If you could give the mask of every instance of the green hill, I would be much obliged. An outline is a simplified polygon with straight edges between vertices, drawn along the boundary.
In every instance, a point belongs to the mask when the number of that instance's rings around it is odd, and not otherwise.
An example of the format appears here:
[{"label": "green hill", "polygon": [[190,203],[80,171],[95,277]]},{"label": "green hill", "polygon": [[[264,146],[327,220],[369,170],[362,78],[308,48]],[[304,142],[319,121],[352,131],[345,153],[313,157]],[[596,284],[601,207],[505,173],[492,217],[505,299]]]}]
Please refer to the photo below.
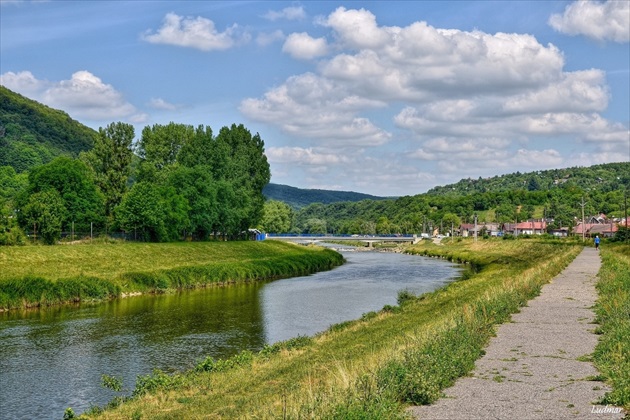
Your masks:
[{"label": "green hill", "polygon": [[339,202],[355,202],[365,200],[383,200],[387,198],[354,192],[313,189],[302,189],[285,185],[269,183],[263,190],[263,193],[267,199],[275,200],[284,202],[294,209],[300,209],[314,203],[329,204]]},{"label": "green hill", "polygon": [[53,109],[9,90],[5,86],[0,86],[0,166],[11,166],[18,172],[22,172],[34,167],[48,162],[58,156],[63,155],[75,157],[82,151],[86,151],[92,148],[96,131],[75,121],[65,112]]},{"label": "green hill", "polygon": [[476,214],[480,222],[512,222],[519,220],[547,218],[551,227],[573,227],[581,219],[583,202],[585,216],[603,213],[611,217],[623,217],[626,213],[626,198],[630,193],[630,161],[582,167],[512,174],[483,179],[465,179],[453,184],[434,188],[427,193],[379,201],[341,202],[326,204],[312,204],[301,209],[296,213],[293,230],[302,232],[321,233],[322,228],[330,232],[358,234],[391,233],[410,233],[425,232],[429,229],[462,222],[472,223]]},{"label": "green hill", "polygon": [[515,173],[487,178],[469,179],[463,179],[454,184],[436,187],[428,191],[427,195],[435,195],[456,196],[490,192],[501,192],[517,190],[538,191],[546,191],[570,186],[587,191],[592,190],[607,192],[623,188],[624,180],[626,185],[630,176],[629,162],[596,165],[588,167],[577,167],[539,171],[528,173]]}]

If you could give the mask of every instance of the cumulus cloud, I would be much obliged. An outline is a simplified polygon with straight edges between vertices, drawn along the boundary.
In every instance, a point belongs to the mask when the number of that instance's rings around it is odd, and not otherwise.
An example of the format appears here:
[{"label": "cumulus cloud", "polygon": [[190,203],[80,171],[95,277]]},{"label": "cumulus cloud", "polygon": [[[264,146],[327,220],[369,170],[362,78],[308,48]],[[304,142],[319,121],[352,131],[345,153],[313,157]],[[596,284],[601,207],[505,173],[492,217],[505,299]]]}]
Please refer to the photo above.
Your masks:
[{"label": "cumulus cloud", "polygon": [[286,39],[284,34],[281,30],[277,30],[269,33],[262,32],[257,35],[256,39],[256,43],[260,46],[267,46],[277,41],[280,41]]},{"label": "cumulus cloud", "polygon": [[213,21],[200,16],[196,17],[183,17],[173,13],[168,13],[165,17],[162,27],[155,32],[148,30],[142,35],[142,39],[148,42],[156,44],[163,44],[194,48],[204,51],[222,50],[226,50],[235,46],[249,41],[250,35],[246,32],[241,30],[239,26],[235,24],[221,33],[217,30]]},{"label": "cumulus cloud", "polygon": [[[353,155],[365,158],[378,156],[379,174],[393,176],[406,168],[411,179],[418,161],[433,161],[443,173],[471,176],[496,173],[497,168],[526,167],[541,169],[546,167],[573,166],[570,159],[559,153],[578,143],[593,150],[628,145],[628,127],[605,119],[601,113],[607,109],[611,95],[604,71],[596,69],[566,71],[563,53],[554,44],[542,44],[532,35],[512,33],[494,33],[437,28],[419,20],[403,27],[379,25],[375,16],[365,9],[352,10],[341,7],[316,22],[330,32],[314,39],[309,33],[292,34],[286,39],[284,50],[299,59],[319,58],[311,72],[292,76],[257,98],[247,98],[241,102],[240,111],[250,119],[274,125],[300,144],[299,150],[320,150],[323,146],[341,156],[354,146]],[[385,144],[392,144],[405,154],[396,154],[387,161],[381,158]],[[346,175],[364,167],[358,158],[342,164]],[[305,153],[293,155],[284,150],[284,159],[302,162],[311,156]],[[370,174],[369,179],[374,181],[377,174]]]},{"label": "cumulus cloud", "polygon": [[23,71],[16,73],[10,71],[0,75],[0,83],[9,89],[27,96],[35,95],[47,86],[47,82],[36,79],[30,71]]},{"label": "cumulus cloud", "polygon": [[269,11],[262,17],[268,20],[273,21],[284,19],[287,20],[303,20],[306,16],[306,12],[302,6],[293,6],[282,9],[281,11]]},{"label": "cumulus cloud", "polygon": [[326,165],[344,163],[346,163],[350,160],[346,157],[338,154],[323,151],[311,148],[291,147],[271,147],[266,150],[266,154],[270,162],[275,163],[288,163],[300,165]]},{"label": "cumulus cloud", "polygon": [[328,46],[325,38],[312,38],[306,33],[292,33],[287,38],[283,46],[282,51],[289,54],[294,58],[307,60],[319,57],[324,56],[328,53]]},{"label": "cumulus cloud", "polygon": [[383,106],[381,102],[348,94],[341,85],[311,73],[292,77],[279,87],[268,91],[263,99],[250,98],[241,102],[240,109],[242,113],[251,118],[278,126],[285,132],[300,138],[316,139],[322,143],[342,147],[351,146],[373,146],[385,144],[391,137],[390,133],[377,127],[368,119],[357,116],[358,110]]},{"label": "cumulus cloud", "polygon": [[570,35],[582,35],[600,41],[612,41],[623,43],[630,41],[630,2],[623,0],[608,0],[603,2],[588,0],[579,0],[566,7],[563,14],[554,14],[550,17],[548,22],[556,31]]},{"label": "cumulus cloud", "polygon": [[38,80],[31,72],[25,71],[17,73],[7,72],[0,76],[1,83],[8,88],[52,107],[64,110],[76,118],[84,118],[97,121],[104,121],[125,118],[134,122],[143,122],[147,120],[147,115],[138,111],[133,105],[126,101],[123,94],[115,89],[112,85],[105,83],[98,77],[86,70],[82,70],[74,73],[70,79],[56,82]]}]

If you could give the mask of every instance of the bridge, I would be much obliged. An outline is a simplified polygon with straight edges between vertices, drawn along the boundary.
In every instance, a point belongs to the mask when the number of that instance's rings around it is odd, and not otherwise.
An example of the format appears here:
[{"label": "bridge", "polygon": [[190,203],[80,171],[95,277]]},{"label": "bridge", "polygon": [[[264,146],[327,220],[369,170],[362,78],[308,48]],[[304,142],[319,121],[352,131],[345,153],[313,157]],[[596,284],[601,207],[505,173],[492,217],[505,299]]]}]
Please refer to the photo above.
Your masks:
[{"label": "bridge", "polygon": [[416,244],[423,238],[416,235],[343,235],[321,234],[267,234],[267,238],[287,241],[302,242],[309,242],[313,243],[320,242],[328,242],[333,241],[338,242],[342,241],[355,242],[365,242],[367,247],[372,247],[375,242],[404,243]]}]

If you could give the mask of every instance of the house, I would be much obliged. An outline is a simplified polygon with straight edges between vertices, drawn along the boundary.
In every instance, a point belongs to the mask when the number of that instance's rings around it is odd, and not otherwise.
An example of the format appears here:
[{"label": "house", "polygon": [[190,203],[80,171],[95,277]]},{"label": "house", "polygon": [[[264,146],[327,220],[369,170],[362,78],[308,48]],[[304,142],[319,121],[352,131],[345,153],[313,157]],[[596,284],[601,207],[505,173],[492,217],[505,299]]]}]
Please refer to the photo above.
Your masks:
[{"label": "house", "polygon": [[578,223],[573,231],[573,234],[577,236],[581,236],[583,235],[588,236],[590,229],[595,226],[600,225],[597,223],[584,223],[584,224],[580,222],[581,223]]},{"label": "house", "polygon": [[[477,223],[477,235],[481,236],[485,234],[492,236],[499,236],[500,228],[498,223]],[[473,236],[475,232],[475,224],[461,224],[459,230],[460,228],[460,235],[464,237]]]},{"label": "house", "polygon": [[504,224],[503,228],[505,232],[510,234],[517,235],[525,234],[534,235],[541,235],[546,233],[547,224],[544,220],[542,221],[530,221],[520,222],[515,224],[509,223]]},{"label": "house", "polygon": [[601,213],[599,215],[595,216],[590,216],[587,222],[590,224],[603,224],[608,222],[607,216],[605,214]]},{"label": "house", "polygon": [[555,236],[556,237],[567,237],[569,232],[569,228],[567,227],[563,227],[561,228],[553,229],[550,231],[551,235]]},{"label": "house", "polygon": [[599,236],[602,238],[608,238],[613,237],[618,230],[618,225],[614,223],[608,223],[606,224],[597,224],[591,227],[591,228],[586,235],[592,237]]}]

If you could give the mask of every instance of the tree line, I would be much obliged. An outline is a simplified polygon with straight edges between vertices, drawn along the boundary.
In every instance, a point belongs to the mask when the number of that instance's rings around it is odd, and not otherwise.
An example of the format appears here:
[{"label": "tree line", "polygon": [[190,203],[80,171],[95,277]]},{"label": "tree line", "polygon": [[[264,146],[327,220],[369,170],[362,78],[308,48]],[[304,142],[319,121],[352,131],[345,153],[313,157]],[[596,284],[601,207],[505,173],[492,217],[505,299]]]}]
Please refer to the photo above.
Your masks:
[{"label": "tree line", "polygon": [[264,200],[262,189],[270,180],[270,170],[264,151],[264,143],[259,134],[252,135],[242,124],[223,127],[215,136],[210,126],[194,126],[174,123],[144,127],[138,142],[134,144],[135,133],[133,125],[118,122],[99,129],[92,148],[79,154],[77,158],[62,156],[20,174],[11,166],[0,167],[0,244],[18,243],[24,240],[24,231],[30,231],[47,243],[55,243],[63,232],[102,232],[123,231],[142,241],[171,241],[181,239],[238,238],[251,227],[257,226],[262,219]]},{"label": "tree line", "polygon": [[269,221],[285,220],[283,224],[274,224],[270,232],[361,234],[402,234],[432,232],[437,228],[442,233],[450,232],[452,226],[457,227],[462,223],[473,223],[476,215],[479,222],[513,223],[533,219],[547,219],[548,229],[563,228],[573,229],[582,218],[582,201],[586,217],[603,213],[610,217],[625,217],[627,200],[630,196],[630,162],[536,172],[527,174],[518,173],[482,180],[463,180],[451,186],[437,187],[424,194],[385,200],[364,200],[356,202],[342,202],[327,204],[315,203],[300,209],[294,209],[280,203],[269,204],[265,214]]}]

